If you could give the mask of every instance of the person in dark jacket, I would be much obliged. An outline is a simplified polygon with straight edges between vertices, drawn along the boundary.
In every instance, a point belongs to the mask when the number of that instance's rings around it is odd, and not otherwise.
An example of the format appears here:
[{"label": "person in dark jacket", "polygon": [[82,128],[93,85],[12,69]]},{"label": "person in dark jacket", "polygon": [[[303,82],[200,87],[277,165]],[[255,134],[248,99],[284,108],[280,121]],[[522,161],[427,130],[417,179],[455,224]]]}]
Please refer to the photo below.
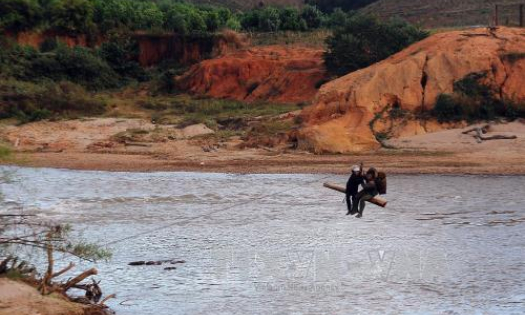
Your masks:
[{"label": "person in dark jacket", "polygon": [[354,205],[357,201],[356,197],[358,193],[359,185],[364,184],[364,178],[362,174],[362,167],[355,165],[352,168],[352,173],[346,184],[346,201],[348,210],[347,215],[353,214],[357,213],[357,210],[354,210]]},{"label": "person in dark jacket", "polygon": [[[357,194],[356,199],[359,202],[354,204],[353,212],[358,212],[356,218],[360,218],[362,217],[366,202],[367,201],[378,195],[378,192],[376,184],[377,171],[372,167],[366,172],[364,184],[362,184],[362,190]],[[357,207],[360,209],[357,211]]]}]

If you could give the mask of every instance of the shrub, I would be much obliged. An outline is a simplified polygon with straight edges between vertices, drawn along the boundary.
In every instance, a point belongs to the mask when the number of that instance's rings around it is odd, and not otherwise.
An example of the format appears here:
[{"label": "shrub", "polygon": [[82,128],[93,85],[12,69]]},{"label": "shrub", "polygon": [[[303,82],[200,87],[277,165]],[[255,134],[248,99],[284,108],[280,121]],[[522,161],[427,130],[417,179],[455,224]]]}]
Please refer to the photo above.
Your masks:
[{"label": "shrub", "polygon": [[97,115],[105,112],[105,103],[89,94],[81,87],[69,82],[63,82],[57,83],[49,82],[38,84],[13,80],[2,80],[0,83],[0,118],[7,118],[14,117],[19,119],[23,122],[34,121],[53,117],[83,115]]},{"label": "shrub", "polygon": [[141,81],[145,81],[149,78],[145,71],[136,60],[138,60],[139,50],[137,41],[127,35],[119,34],[114,34],[109,40],[101,45],[98,51],[99,56],[108,63],[109,66],[118,74],[122,77],[121,81],[126,81],[130,79]]},{"label": "shrub", "polygon": [[280,29],[281,19],[279,10],[273,7],[266,7],[259,13],[258,18],[258,29],[262,31],[274,32]]},{"label": "shrub", "polygon": [[342,75],[368,66],[384,59],[400,51],[411,44],[428,36],[428,33],[406,22],[399,20],[391,20],[387,22],[382,22],[374,16],[358,14],[347,18],[343,26],[335,30],[333,35],[327,38],[327,43],[328,49],[325,55],[325,62],[328,70],[332,73],[338,75]]},{"label": "shrub", "polygon": [[[92,51],[86,48],[80,47],[69,48],[61,45],[53,54],[48,55],[42,54],[40,58],[33,61],[32,70],[33,75],[42,78],[48,78],[56,81],[63,80],[68,80],[86,87],[91,90],[95,90],[109,88],[114,88],[120,86],[119,77],[107,63]],[[46,58],[50,60],[50,63],[45,63]],[[49,68],[51,64],[54,68]]]},{"label": "shrub", "polygon": [[342,9],[338,8],[336,8],[331,14],[325,17],[323,21],[325,27],[333,29],[343,27],[345,22],[350,15],[350,14],[345,13]]},{"label": "shrub", "polygon": [[12,152],[10,148],[0,144],[0,161],[5,161],[11,156]]},{"label": "shrub", "polygon": [[437,117],[439,121],[455,121],[464,119],[469,120],[490,120],[499,117],[506,117],[512,119],[520,117],[525,117],[525,104],[520,103],[510,99],[501,99],[496,90],[491,86],[485,82],[486,73],[472,73],[459,80],[454,83],[454,93],[451,95],[445,94],[439,95],[432,113]]},{"label": "shrub", "polygon": [[151,2],[133,2],[133,8],[134,12],[132,25],[133,29],[142,30],[156,30],[161,29],[164,24],[164,14],[158,7],[155,3]]},{"label": "shrub", "polygon": [[379,0],[355,0],[351,1],[347,0],[305,0],[305,3],[313,6],[317,6],[321,11],[326,12],[332,12],[337,9],[341,9],[345,11],[356,10],[366,6],[367,5]]},{"label": "shrub", "polygon": [[323,15],[322,13],[317,7],[309,5],[305,5],[303,8],[301,13],[301,17],[305,22],[308,29],[315,29],[320,27],[321,25]]},{"label": "shrub", "polygon": [[137,18],[135,16],[136,9],[133,1],[129,0],[94,0],[94,10],[93,21],[97,26],[99,31],[103,32],[107,32],[114,29],[128,29],[132,30],[136,29],[135,22]]},{"label": "shrub", "polygon": [[305,31],[307,28],[307,24],[305,20],[301,18],[298,10],[292,7],[288,7],[281,10],[279,14],[280,21],[279,25],[280,25],[279,29],[283,30],[298,31]]},{"label": "shrub", "polygon": [[438,96],[435,107],[434,106],[433,112],[436,117],[440,122],[451,121],[457,121],[463,119],[463,108],[461,104],[459,104],[453,96],[448,94],[442,94]]},{"label": "shrub", "polygon": [[7,31],[18,32],[27,30],[32,28],[40,23],[42,17],[40,13],[41,12],[41,8],[36,0],[2,0],[0,3],[0,31]]},{"label": "shrub", "polygon": [[92,2],[88,0],[53,0],[50,4],[47,13],[47,20],[51,22],[51,28],[57,31],[68,33],[90,33],[94,25],[93,22],[94,6]]}]

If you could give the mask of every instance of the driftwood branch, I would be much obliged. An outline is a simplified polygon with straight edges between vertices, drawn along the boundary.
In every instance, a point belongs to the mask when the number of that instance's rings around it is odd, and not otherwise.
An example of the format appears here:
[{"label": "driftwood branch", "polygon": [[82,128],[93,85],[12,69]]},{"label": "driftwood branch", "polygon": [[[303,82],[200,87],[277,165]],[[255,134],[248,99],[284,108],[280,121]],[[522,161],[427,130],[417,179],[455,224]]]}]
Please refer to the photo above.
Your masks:
[{"label": "driftwood branch", "polygon": [[64,292],[65,292],[85,279],[90,276],[98,274],[98,271],[94,268],[92,268],[85,271],[76,277],[66,282],[63,287]]},{"label": "driftwood branch", "polygon": [[511,135],[509,136],[503,135],[483,136],[489,131],[490,127],[491,126],[487,124],[487,125],[475,127],[462,132],[464,134],[468,134],[472,132],[476,132],[473,136],[479,144],[483,141],[492,140],[506,140],[517,139],[517,135]]},{"label": "driftwood branch", "polygon": [[475,131],[475,132],[479,134],[480,133],[487,133],[491,125],[487,124],[486,125],[475,127],[462,132],[464,134],[468,134]]},{"label": "driftwood branch", "polygon": [[99,303],[99,305],[104,306],[106,301],[110,300],[108,299],[116,298],[116,294],[111,294],[107,296]]},{"label": "driftwood branch", "polygon": [[75,267],[75,264],[71,262],[70,263],[68,266],[57,272],[52,275],[52,278],[55,278],[60,276],[64,274]]}]

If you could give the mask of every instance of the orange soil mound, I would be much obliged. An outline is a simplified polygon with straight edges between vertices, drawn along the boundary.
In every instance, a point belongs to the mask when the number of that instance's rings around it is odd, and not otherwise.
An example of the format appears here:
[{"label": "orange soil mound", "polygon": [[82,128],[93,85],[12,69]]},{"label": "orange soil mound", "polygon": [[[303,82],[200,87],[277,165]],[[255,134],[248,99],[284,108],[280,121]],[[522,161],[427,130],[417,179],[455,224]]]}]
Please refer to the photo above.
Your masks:
[{"label": "orange soil mound", "polygon": [[[379,146],[370,128],[369,124],[376,114],[391,106],[396,105],[403,109],[411,111],[429,110],[434,107],[437,97],[443,93],[453,93],[453,83],[472,73],[487,72],[486,82],[497,88],[503,98],[525,101],[525,86],[522,82],[525,78],[525,30],[517,28],[500,28],[494,31],[479,28],[465,31],[458,31],[436,34],[373,66],[346,75],[323,86],[316,97],[314,104],[304,110],[303,115],[306,127],[301,130],[300,144],[317,152],[353,152],[371,149]],[[428,131],[437,131],[434,126]]]},{"label": "orange soil mound", "polygon": [[277,46],[269,46],[265,47],[256,47],[231,53],[214,59],[204,61],[192,67],[189,71],[175,79],[178,87],[188,92],[218,98],[227,98],[248,101],[264,100],[284,103],[305,102],[310,101],[315,96],[319,82],[325,79],[326,75],[322,57],[323,50],[307,48],[292,48]]}]

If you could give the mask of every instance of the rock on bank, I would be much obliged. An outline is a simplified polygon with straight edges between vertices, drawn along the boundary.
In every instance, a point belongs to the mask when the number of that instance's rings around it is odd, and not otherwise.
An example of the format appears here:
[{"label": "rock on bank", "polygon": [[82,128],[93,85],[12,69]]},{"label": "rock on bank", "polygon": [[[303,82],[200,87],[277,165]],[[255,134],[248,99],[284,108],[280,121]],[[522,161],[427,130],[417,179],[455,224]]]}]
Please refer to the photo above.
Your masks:
[{"label": "rock on bank", "polygon": [[[518,28],[499,28],[495,30],[480,28],[436,34],[375,65],[349,74],[326,84],[322,87],[316,97],[313,105],[305,109],[302,115],[305,125],[300,134],[300,145],[318,152],[354,152],[376,148],[380,145],[370,127],[370,123],[378,113],[393,107],[415,112],[432,110],[440,93],[453,93],[454,83],[473,73],[486,72],[485,80],[499,91],[500,97],[525,102],[525,30]],[[427,132],[424,124],[409,124],[416,134]],[[434,125],[431,130],[437,130]]]},{"label": "rock on bank", "polygon": [[193,66],[183,75],[175,78],[176,84],[180,89],[195,94],[219,98],[226,98],[247,101],[256,101],[260,100],[287,103],[307,102],[312,100],[316,93],[319,86],[327,76],[322,59],[323,50],[318,49],[275,46],[254,47],[224,55],[217,58],[203,61]]}]

